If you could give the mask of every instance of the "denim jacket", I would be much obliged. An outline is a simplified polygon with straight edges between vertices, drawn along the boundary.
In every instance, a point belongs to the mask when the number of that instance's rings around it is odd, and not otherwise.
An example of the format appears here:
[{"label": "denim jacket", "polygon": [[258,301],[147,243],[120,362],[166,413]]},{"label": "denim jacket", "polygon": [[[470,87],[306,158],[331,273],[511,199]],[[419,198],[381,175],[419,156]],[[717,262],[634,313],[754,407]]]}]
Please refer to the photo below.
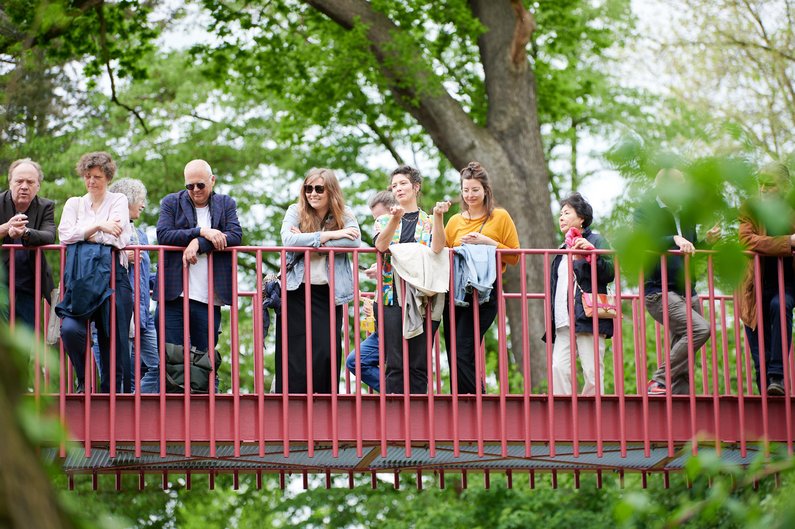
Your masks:
[{"label": "denim jacket", "polygon": [[464,307],[469,306],[469,302],[465,300],[466,294],[477,289],[480,304],[488,302],[490,298],[496,279],[497,272],[496,261],[496,246],[463,244],[454,248],[454,267],[452,271],[454,278],[454,299],[455,305]]},{"label": "denim jacket", "polygon": [[[361,244],[361,236],[353,240],[347,238],[331,240],[321,244],[320,240],[321,232],[303,233],[292,233],[290,228],[299,226],[300,218],[297,204],[293,204],[287,210],[281,228],[281,237],[283,246],[317,248],[321,246],[332,247],[358,248]],[[354,299],[352,266],[347,252],[340,252],[335,255],[334,270],[335,303],[339,306]],[[288,262],[296,263],[293,267],[287,271],[286,279],[287,291],[297,290],[304,280],[304,272],[305,260],[299,253],[289,252],[287,258]],[[360,229],[357,221],[351,209],[346,206],[344,228],[352,228]]]}]

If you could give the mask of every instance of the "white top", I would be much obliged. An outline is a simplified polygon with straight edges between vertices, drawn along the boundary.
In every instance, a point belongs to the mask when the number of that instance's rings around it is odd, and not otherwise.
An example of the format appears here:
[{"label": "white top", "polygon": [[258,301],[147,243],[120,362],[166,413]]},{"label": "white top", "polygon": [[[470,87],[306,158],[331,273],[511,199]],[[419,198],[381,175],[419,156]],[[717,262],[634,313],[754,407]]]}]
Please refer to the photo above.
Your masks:
[{"label": "white top", "polygon": [[310,283],[313,285],[324,285],[328,284],[328,254],[322,254],[310,253]]},{"label": "white top", "polygon": [[[66,245],[86,240],[86,231],[96,224],[110,220],[118,221],[123,228],[119,238],[98,230],[90,240],[99,243],[109,245],[122,249],[128,245],[133,234],[133,228],[129,218],[128,202],[125,195],[108,191],[99,207],[95,210],[91,208],[92,202],[90,194],[79,197],[72,197],[68,199],[63,209],[58,231],[60,242]],[[128,260],[125,252],[119,252],[119,258],[122,265],[127,267]]]},{"label": "white top", "polygon": [[554,316],[556,329],[569,325],[569,317],[568,298],[569,286],[568,263],[568,255],[563,255],[557,270],[557,279],[556,290],[554,294]]},{"label": "white top", "polygon": [[[197,263],[189,266],[189,299],[198,301],[207,304],[209,299],[208,293],[209,289],[209,281],[208,258],[207,254],[197,254]],[[197,217],[197,226],[201,228],[211,228],[211,219],[209,206],[195,208]]]}]

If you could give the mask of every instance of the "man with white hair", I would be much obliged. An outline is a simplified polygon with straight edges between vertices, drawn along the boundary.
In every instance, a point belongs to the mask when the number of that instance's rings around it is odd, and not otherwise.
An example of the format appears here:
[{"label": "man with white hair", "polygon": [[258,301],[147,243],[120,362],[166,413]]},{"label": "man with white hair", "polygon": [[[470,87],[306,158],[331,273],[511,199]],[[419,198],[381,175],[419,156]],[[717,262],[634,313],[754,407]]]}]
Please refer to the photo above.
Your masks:
[{"label": "man with white hair", "polygon": [[[230,246],[240,245],[242,241],[242,230],[238,220],[236,203],[230,196],[213,192],[216,179],[207,161],[197,159],[188,163],[184,170],[185,189],[168,195],[161,201],[157,230],[158,244],[185,247],[182,252],[166,251],[163,262],[158,264],[158,275],[163,274],[165,285],[163,296],[165,303],[161,305],[159,292],[155,298],[158,302],[156,322],[161,310],[165,310],[165,342],[194,347],[208,352],[209,307],[213,306],[214,334],[216,344],[220,332],[221,314],[220,307],[232,303],[232,262],[230,253],[221,251]],[[209,258],[213,254],[213,287],[214,299],[209,299]],[[183,323],[188,318],[190,344],[183,344]],[[183,314],[183,299],[187,285],[189,304],[189,314]],[[188,268],[189,283],[183,286],[183,268]]]},{"label": "man with white hair", "polygon": [[[54,202],[37,196],[44,176],[40,165],[28,158],[13,161],[8,170],[9,191],[0,192],[0,239],[3,244],[20,244],[26,247],[31,247],[55,243]],[[34,327],[36,308],[41,301],[35,298],[36,274],[36,251],[20,249],[14,252],[15,315],[17,319],[32,328]],[[46,299],[54,285],[51,272],[42,251],[40,274],[40,299]],[[8,287],[10,266],[10,251],[3,251],[0,260],[2,264],[3,282]]]}]

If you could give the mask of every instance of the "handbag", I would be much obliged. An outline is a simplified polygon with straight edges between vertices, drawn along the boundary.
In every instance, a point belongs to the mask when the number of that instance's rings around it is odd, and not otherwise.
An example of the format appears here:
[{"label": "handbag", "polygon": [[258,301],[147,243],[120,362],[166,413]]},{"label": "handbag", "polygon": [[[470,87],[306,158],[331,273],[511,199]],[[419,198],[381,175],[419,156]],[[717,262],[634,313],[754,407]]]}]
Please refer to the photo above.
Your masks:
[{"label": "handbag", "polygon": [[596,294],[594,304],[594,294],[589,292],[584,291],[575,278],[575,283],[581,294],[583,309],[586,317],[593,318],[594,305],[596,305],[597,313],[597,318],[602,319],[613,319],[617,317],[617,304],[615,295],[611,294],[599,293]]}]

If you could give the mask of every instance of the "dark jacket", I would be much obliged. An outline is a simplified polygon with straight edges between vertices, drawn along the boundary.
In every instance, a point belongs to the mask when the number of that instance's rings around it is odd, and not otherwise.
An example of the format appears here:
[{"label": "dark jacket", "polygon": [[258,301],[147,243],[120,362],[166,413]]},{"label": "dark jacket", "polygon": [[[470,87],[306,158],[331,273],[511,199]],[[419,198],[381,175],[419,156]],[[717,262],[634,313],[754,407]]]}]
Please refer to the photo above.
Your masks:
[{"label": "dark jacket", "polygon": [[[634,220],[636,225],[656,235],[654,242],[656,254],[654,264],[646,271],[645,290],[645,295],[662,292],[662,269],[659,255],[666,255],[667,281],[668,291],[672,291],[684,297],[686,290],[684,256],[680,254],[665,254],[668,250],[678,250],[678,246],[674,242],[674,236],[678,234],[674,216],[667,207],[660,207],[655,197],[650,197],[635,211]],[[696,223],[681,214],[680,219],[680,225],[682,236],[698,248],[696,228]],[[695,284],[696,278],[692,275],[693,270],[691,259],[691,295],[696,296]]]},{"label": "dark jacket", "polygon": [[88,242],[79,242],[67,246],[66,255],[66,262],[63,274],[65,289],[64,298],[55,308],[55,312],[60,318],[69,317],[80,319],[89,319],[99,308],[103,309],[101,322],[107,330],[109,322],[108,311],[110,305],[104,303],[111,295],[112,291],[110,287],[111,269],[114,257],[111,246]]},{"label": "dark jacket", "polygon": [[[593,255],[596,257],[597,291],[601,293],[607,293],[607,285],[614,280],[614,269],[612,255]],[[582,292],[574,285],[575,294],[574,303],[575,333],[593,333],[593,327],[592,318],[586,316],[582,304]],[[581,288],[586,292],[592,292],[591,264],[585,259],[574,260],[572,266],[575,277]],[[555,295],[558,281],[557,272],[561,259],[568,257],[563,255],[558,255],[552,260],[550,278],[551,295],[549,301],[552,324],[553,342],[555,338],[556,329],[554,309]],[[583,237],[598,249],[606,249],[610,247],[602,236],[586,228],[583,232]],[[613,319],[598,319],[599,334],[611,339],[614,331]],[[570,296],[573,289],[569,289]],[[561,245],[562,249],[566,245]]]},{"label": "dark jacket", "polygon": [[[167,195],[161,202],[157,228],[158,245],[187,247],[193,239],[198,239],[200,255],[215,251],[212,243],[200,235],[195,208],[186,189]],[[242,230],[238,220],[235,201],[227,195],[212,193],[209,202],[211,221],[211,227],[227,234],[227,246],[239,246],[242,241]],[[163,266],[158,262],[158,273],[164,274],[165,290],[164,296],[166,301],[176,300],[183,292],[182,259],[182,252],[166,251]],[[214,256],[213,266],[214,276],[214,292],[222,303],[229,305],[232,300],[232,264],[231,253],[224,251]],[[159,293],[155,292],[156,300]]]},{"label": "dark jacket", "polygon": [[[31,247],[51,244],[55,244],[56,227],[54,221],[54,201],[35,196],[26,213],[28,217],[28,226],[30,233],[28,238],[22,240],[22,245]],[[54,287],[52,274],[42,251],[41,256],[41,297],[48,300],[49,294]],[[0,194],[0,224],[7,222],[16,212],[10,191],[5,191]],[[2,251],[0,255],[0,261],[3,272],[4,282],[8,283],[8,275],[10,252]],[[35,252],[26,252],[23,255],[28,264],[31,274],[35,273]],[[15,242],[10,237],[6,237],[2,240],[2,244],[12,244]]]}]

